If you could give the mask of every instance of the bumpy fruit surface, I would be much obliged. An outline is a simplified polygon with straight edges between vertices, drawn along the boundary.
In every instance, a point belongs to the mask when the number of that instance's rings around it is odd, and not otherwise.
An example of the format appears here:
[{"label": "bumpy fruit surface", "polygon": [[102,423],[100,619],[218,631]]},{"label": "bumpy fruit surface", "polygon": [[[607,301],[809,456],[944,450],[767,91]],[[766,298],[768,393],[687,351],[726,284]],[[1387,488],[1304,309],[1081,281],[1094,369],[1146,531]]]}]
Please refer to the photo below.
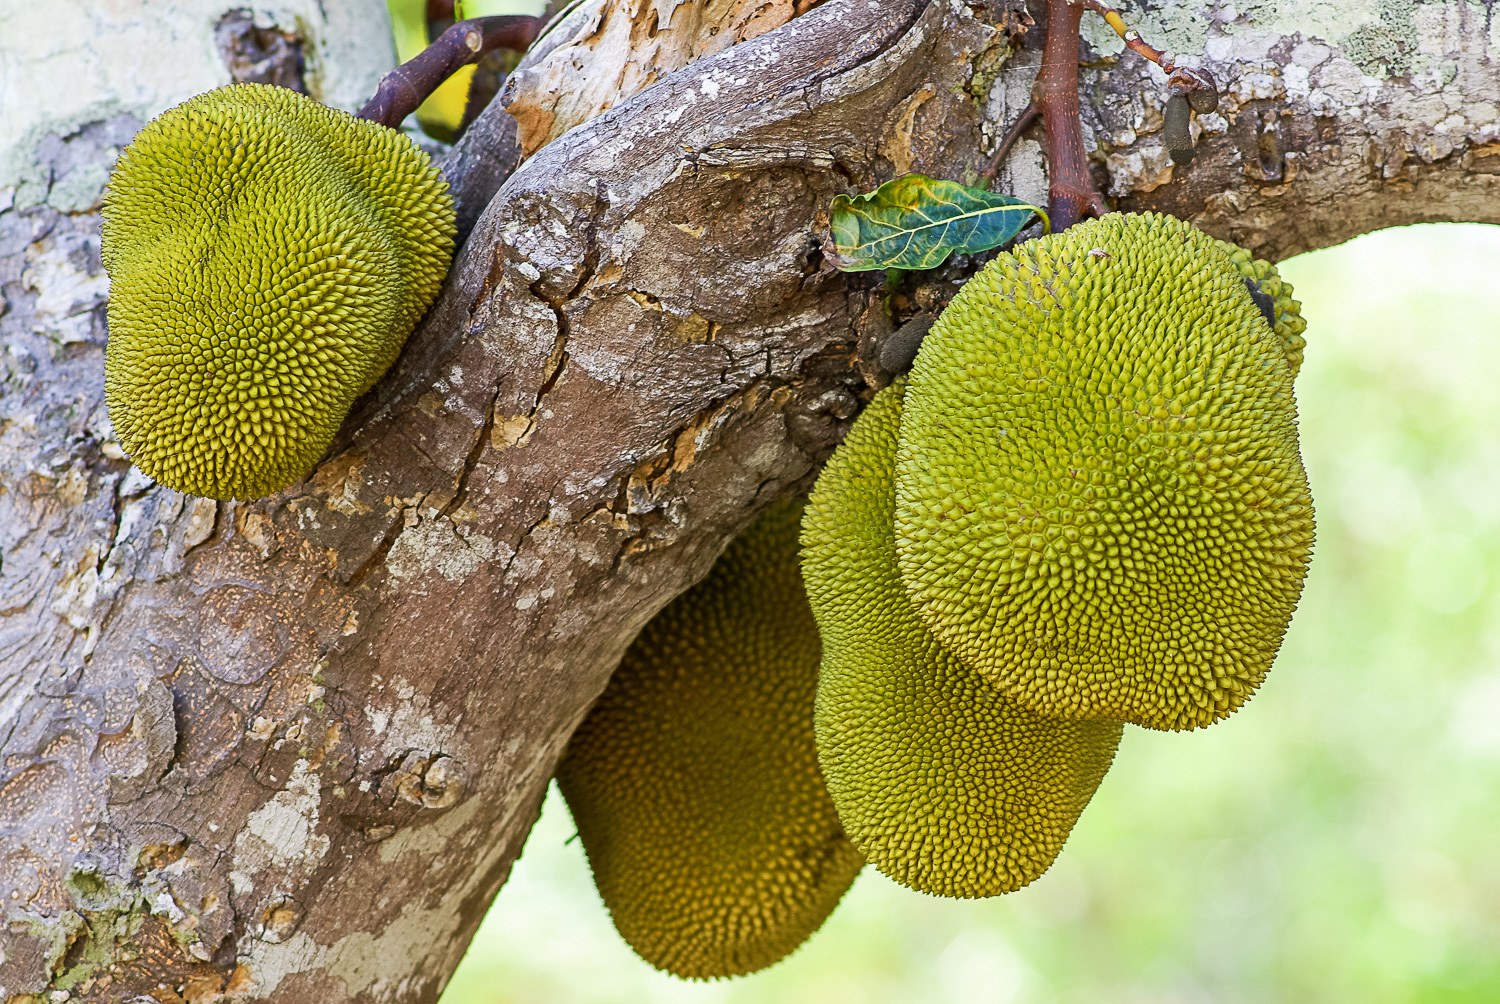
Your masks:
[{"label": "bumpy fruit surface", "polygon": [[1215,241],[1215,245],[1228,257],[1242,277],[1255,284],[1257,290],[1265,295],[1271,303],[1273,329],[1281,341],[1294,378],[1299,372],[1303,359],[1305,320],[1301,315],[1301,302],[1293,298],[1293,286],[1281,278],[1274,264],[1264,259],[1255,259],[1248,250],[1226,241]]},{"label": "bumpy fruit surface", "polygon": [[879,391],[826,466],[809,501],[803,527],[803,565],[808,594],[824,640],[816,718],[819,759],[840,817],[856,846],[886,875],[919,891],[954,897],[990,896],[1015,890],[1039,877],[1051,864],[1112,761],[1123,727],[1117,722],[1048,720],[1023,709],[947,653],[917,619],[899,579],[893,530],[895,454],[904,380]]},{"label": "bumpy fruit surface", "polygon": [[175,490],[212,498],[256,498],[281,489],[304,475],[328,446],[350,406],[387,369],[437,292],[454,249],[454,210],[447,186],[424,153],[399,132],[317,104],[301,94],[271,86],[239,83],[200,95],[152,120],[125,150],[105,193],[103,257],[111,282],[105,388],[111,420],[124,449],[143,472]]},{"label": "bumpy fruit surface", "polygon": [[729,546],[705,580],[674,601],[643,629],[570,744],[557,774],[603,900],[622,936],[648,963],[682,977],[713,978],[747,973],[769,966],[795,949],[823,923],[864,863],[845,835],[816,765],[812,718],[821,642],[798,575],[797,536],[800,502],[774,506]]},{"label": "bumpy fruit surface", "polygon": [[923,344],[910,379],[897,459],[895,520],[901,577],[922,619],[946,648],[1024,706],[1051,717],[1119,719],[1157,729],[1193,729],[1226,717],[1253,694],[1271,665],[1298,599],[1314,539],[1312,504],[1298,449],[1292,370],[1283,338],[1271,328],[1218,242],[1176,219],[1151,214],[1108,216],[1029,243],[996,258],[953,299]]}]

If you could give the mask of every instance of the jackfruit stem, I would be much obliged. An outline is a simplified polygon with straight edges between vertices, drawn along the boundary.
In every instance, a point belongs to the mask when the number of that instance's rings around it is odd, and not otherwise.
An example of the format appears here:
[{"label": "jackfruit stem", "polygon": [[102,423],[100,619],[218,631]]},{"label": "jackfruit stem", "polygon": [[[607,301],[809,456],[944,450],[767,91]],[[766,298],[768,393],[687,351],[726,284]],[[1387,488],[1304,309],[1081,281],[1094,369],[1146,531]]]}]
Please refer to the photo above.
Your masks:
[{"label": "jackfruit stem", "polygon": [[496,15],[456,22],[419,54],[386,74],[372,97],[356,116],[394,129],[446,80],[461,67],[478,62],[486,53],[501,48],[524,53],[538,35],[544,23],[541,18],[523,15]]},{"label": "jackfruit stem", "polygon": [[1047,24],[1042,66],[1032,90],[1032,104],[1040,110],[1046,127],[1049,186],[1049,214],[1054,232],[1060,232],[1082,220],[1086,215],[1101,216],[1109,211],[1089,172],[1080,121],[1078,72],[1079,50],[1079,29],[1084,8],[1077,0],[1047,0]]},{"label": "jackfruit stem", "polygon": [[[1180,106],[1184,97],[1193,110],[1204,114],[1217,108],[1218,96],[1215,80],[1206,70],[1177,66],[1173,56],[1146,43],[1137,31],[1128,27],[1117,10],[1101,0],[1047,0],[1047,24],[1042,66],[1032,90],[1031,102],[1008,131],[981,178],[992,179],[1018,137],[1040,113],[1045,125],[1049,179],[1049,212],[1054,232],[1060,232],[1089,216],[1101,216],[1109,211],[1090,174],[1080,124],[1078,79],[1079,29],[1084,10],[1100,14],[1132,50],[1161,67],[1168,75],[1170,93]],[[1174,162],[1185,163],[1191,156],[1191,140],[1174,147]]]}]

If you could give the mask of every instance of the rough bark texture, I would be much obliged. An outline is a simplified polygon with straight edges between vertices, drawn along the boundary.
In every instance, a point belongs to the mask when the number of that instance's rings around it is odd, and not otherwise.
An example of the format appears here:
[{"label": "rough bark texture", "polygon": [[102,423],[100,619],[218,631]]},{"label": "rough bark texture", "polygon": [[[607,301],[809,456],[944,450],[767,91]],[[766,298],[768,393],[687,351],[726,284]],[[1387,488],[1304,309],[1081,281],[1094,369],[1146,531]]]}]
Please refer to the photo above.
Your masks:
[{"label": "rough bark texture", "polygon": [[500,101],[518,122],[522,154],[527,157],[568,130],[591,119],[687,64],[779,27],[817,4],[818,0],[736,0],[713,5],[712,0],[661,0],[648,6],[632,0],[588,0],[576,7],[553,29],[560,44],[544,59],[535,59],[508,79]]},{"label": "rough bark texture", "polygon": [[[635,632],[664,603],[702,575],[725,542],[771,500],[805,489],[882,372],[874,361],[892,327],[870,278],[832,272],[819,252],[831,196],[910,171],[972,179],[1030,89],[1041,31],[1011,56],[995,10],[944,0],[831,0],[783,27],[695,62],[544,147],[516,171],[515,132],[493,108],[447,162],[473,230],[441,298],[393,370],[352,415],[335,449],[306,482],[255,505],[184,498],[139,476],[111,438],[102,395],[103,297],[94,198],[74,174],[103,168],[139,122],[124,116],[89,124],[38,148],[44,199],[0,193],[0,541],[0,902],[6,907],[0,1001],[65,989],[73,1000],[433,1001],[522,845],[559,752]],[[1156,70],[1099,42],[1084,70],[1086,135],[1099,176],[1125,207],[1162,207],[1278,258],[1390,224],[1439,219],[1500,221],[1500,85],[1492,25],[1470,3],[1416,3],[1404,14],[1371,1],[1320,7],[1318,24],[1221,22],[1212,6],[1187,25],[1140,23],[1183,58],[1198,50],[1227,91],[1220,113],[1203,118],[1197,160],[1170,179],[1158,136],[1165,93]],[[1034,140],[1022,139],[1000,183],[1035,200],[1047,187]],[[942,292],[928,282],[894,299],[920,309]]]}]

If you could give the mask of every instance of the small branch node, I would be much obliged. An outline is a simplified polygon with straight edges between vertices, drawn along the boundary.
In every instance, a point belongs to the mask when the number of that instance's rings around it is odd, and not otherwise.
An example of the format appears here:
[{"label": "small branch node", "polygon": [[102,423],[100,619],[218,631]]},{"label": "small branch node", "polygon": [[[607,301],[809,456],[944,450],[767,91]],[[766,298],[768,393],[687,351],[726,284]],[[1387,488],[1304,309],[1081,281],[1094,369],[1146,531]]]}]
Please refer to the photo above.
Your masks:
[{"label": "small branch node", "polygon": [[1212,76],[1205,70],[1177,66],[1175,55],[1167,51],[1156,49],[1145,42],[1137,30],[1129,27],[1117,10],[1101,0],[1081,0],[1085,9],[1100,15],[1128,46],[1144,58],[1160,67],[1168,76],[1172,95],[1190,95],[1196,92],[1205,92],[1206,96],[1192,103],[1193,110],[1206,112],[1216,109],[1218,100],[1217,88]]}]

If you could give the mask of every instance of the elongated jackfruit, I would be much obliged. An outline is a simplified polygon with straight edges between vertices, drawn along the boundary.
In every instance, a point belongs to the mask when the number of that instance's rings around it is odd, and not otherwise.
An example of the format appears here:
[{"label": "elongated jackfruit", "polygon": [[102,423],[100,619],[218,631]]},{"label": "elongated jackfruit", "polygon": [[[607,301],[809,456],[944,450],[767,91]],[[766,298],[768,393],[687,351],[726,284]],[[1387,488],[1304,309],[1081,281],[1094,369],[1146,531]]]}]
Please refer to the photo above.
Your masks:
[{"label": "elongated jackfruit", "polygon": [[854,843],[883,873],[914,889],[943,896],[982,897],[1013,891],[1040,876],[1051,864],[1112,761],[1123,727],[1117,722],[1047,720],[1018,706],[941,648],[912,610],[899,579],[893,528],[895,455],[905,382],[902,378],[876,394],[820,476],[803,520],[803,566],[808,595],[825,643],[817,696],[816,729],[820,763],[840,818]]},{"label": "elongated jackfruit", "polygon": [[287,89],[239,83],[200,95],[154,118],[125,150],[105,191],[102,256],[111,280],[105,393],[113,426],[125,450],[144,473],[178,491],[220,499],[260,497],[283,488],[305,474],[330,443],[352,402],[385,372],[439,288],[454,247],[454,209],[446,185],[424,153],[397,131],[330,109]]},{"label": "elongated jackfruit", "polygon": [[707,978],[744,974],[769,966],[795,949],[823,923],[864,863],[845,835],[817,768],[812,722],[820,641],[797,571],[798,502],[773,507],[729,546],[705,580],[667,606],[640,634],[568,747],[557,775],[603,899],[621,935],[648,963],[682,977]]},{"label": "elongated jackfruit", "polygon": [[1054,717],[1119,719],[1157,729],[1196,728],[1225,717],[1251,696],[1270,667],[1300,593],[1313,539],[1313,512],[1295,425],[1292,344],[1268,324],[1235,266],[1212,238],[1169,216],[1116,214],[1028,243],[996,258],[960,292],[937,322],[916,359],[900,431],[895,516],[901,577],[922,619],[949,650],[1027,708]]}]

